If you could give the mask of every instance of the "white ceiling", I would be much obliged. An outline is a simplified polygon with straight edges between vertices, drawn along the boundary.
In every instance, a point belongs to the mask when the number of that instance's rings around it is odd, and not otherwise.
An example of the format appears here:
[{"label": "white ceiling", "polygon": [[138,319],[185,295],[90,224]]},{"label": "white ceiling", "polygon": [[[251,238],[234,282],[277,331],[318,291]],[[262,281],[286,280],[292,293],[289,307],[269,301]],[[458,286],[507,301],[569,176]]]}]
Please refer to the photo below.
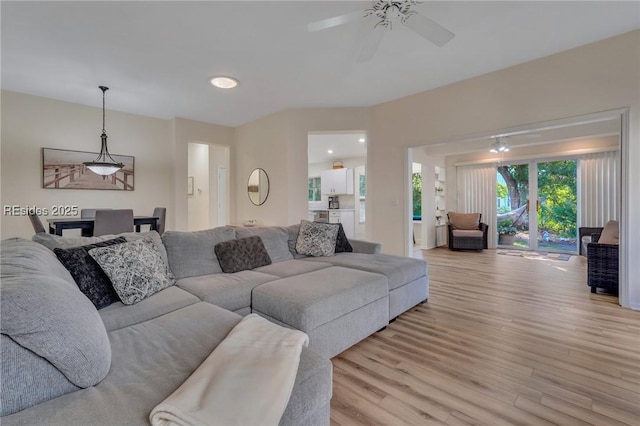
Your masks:
[{"label": "white ceiling", "polygon": [[[314,133],[308,135],[308,164],[331,162],[351,158],[357,158],[366,157],[367,153],[366,143],[366,134],[357,132],[350,132],[348,133],[324,133],[320,134]],[[360,142],[361,137],[365,142]],[[332,153],[327,152],[332,149]]]},{"label": "white ceiling", "polygon": [[[98,85],[109,85],[106,108],[167,119],[175,116],[232,126],[236,126],[284,109],[310,107],[369,106],[496,70],[640,28],[640,2],[585,1],[425,2],[417,6],[419,11],[455,33],[457,37],[440,49],[406,28],[397,26],[386,34],[375,57],[368,63],[356,63],[354,56],[364,24],[354,23],[315,33],[306,31],[310,22],[368,7],[372,3],[348,1],[166,2],[131,1],[127,2],[1,2],[1,83],[3,89],[95,106],[102,105]],[[240,86],[230,92],[210,87],[208,77],[220,74],[239,78]]]}]

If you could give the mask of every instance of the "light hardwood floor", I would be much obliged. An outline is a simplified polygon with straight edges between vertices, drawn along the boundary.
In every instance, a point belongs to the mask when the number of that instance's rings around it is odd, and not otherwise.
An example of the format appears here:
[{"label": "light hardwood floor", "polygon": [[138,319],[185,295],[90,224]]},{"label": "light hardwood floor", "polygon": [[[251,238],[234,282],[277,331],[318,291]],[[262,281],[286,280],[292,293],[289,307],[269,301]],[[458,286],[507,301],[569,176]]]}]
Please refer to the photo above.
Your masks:
[{"label": "light hardwood floor", "polygon": [[477,252],[454,252],[441,248],[416,252],[416,256],[427,260],[430,278],[430,301],[403,314],[385,330],[375,334],[334,358],[334,394],[331,405],[331,425],[377,424],[392,425],[416,424],[482,425],[640,425],[640,313],[619,307],[615,295],[591,294],[586,283],[586,260],[575,255],[568,261],[524,258],[498,254],[494,249]]}]

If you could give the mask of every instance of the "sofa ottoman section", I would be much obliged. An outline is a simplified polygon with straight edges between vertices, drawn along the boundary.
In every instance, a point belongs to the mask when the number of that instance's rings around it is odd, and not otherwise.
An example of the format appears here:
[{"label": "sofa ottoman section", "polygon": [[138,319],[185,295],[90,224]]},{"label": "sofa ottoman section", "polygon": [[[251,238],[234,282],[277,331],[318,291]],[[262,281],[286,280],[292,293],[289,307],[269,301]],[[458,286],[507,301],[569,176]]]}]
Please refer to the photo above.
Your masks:
[{"label": "sofa ottoman section", "polygon": [[318,353],[330,358],[370,335],[388,324],[388,281],[385,276],[364,271],[339,267],[332,267],[295,276],[276,280],[254,287],[252,297],[252,311],[281,325],[290,327],[306,332],[310,338],[309,348]]},{"label": "sofa ottoman section", "polygon": [[429,287],[427,265],[424,260],[406,257],[383,254],[343,253],[339,253],[334,256],[326,257],[306,258],[305,260],[332,264],[338,266],[381,274],[388,278],[389,292],[389,320],[392,320],[408,309],[428,299]]}]

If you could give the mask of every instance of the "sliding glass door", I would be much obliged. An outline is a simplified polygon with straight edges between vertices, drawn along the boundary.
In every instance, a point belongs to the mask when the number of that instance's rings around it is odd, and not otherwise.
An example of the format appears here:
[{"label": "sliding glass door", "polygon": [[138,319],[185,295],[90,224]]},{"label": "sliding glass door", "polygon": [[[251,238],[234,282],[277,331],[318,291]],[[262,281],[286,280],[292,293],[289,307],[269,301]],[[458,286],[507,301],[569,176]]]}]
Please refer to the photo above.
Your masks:
[{"label": "sliding glass door", "polygon": [[526,163],[501,165],[497,167],[497,219],[496,228],[498,235],[498,246],[504,248],[515,248],[535,250],[571,252],[577,252],[577,181],[576,176],[577,160],[563,160],[561,161],[533,161]]},{"label": "sliding glass door", "polygon": [[550,251],[576,252],[578,248],[577,233],[577,160],[564,160],[563,161],[541,162],[536,163],[537,173],[538,210],[537,215],[537,246],[539,250]]},{"label": "sliding glass door", "polygon": [[530,247],[528,210],[529,188],[529,166],[525,164],[514,164],[510,165],[500,165],[497,169],[497,224],[496,228],[498,233],[498,246],[507,247],[526,248]]}]

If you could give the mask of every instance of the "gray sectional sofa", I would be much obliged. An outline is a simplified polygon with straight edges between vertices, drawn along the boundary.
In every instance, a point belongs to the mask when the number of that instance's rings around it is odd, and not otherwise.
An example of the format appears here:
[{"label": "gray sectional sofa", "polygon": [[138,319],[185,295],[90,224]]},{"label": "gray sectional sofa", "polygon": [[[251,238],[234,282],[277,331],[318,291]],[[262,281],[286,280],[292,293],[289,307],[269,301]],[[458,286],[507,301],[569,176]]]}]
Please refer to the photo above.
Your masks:
[{"label": "gray sectional sofa", "polygon": [[[147,424],[151,409],[165,399],[193,372],[243,316],[253,312],[281,325],[302,330],[310,336],[309,348],[304,348],[291,398],[281,421],[281,425],[305,425],[328,424],[332,384],[332,367],[329,359],[385,326],[398,315],[428,298],[428,279],[426,263],[420,260],[381,254],[379,244],[351,240],[354,251],[327,257],[306,257],[298,255],[295,248],[299,225],[286,227],[237,228],[223,227],[197,232],[166,231],[161,238],[156,232],[122,234],[128,241],[150,235],[176,278],[176,285],[164,289],[133,305],[116,302],[98,311],[79,290],[73,279],[51,250],[88,244],[115,237],[67,238],[44,234],[36,234],[32,241],[13,239],[3,241],[1,250],[2,304],[2,425],[30,424]],[[223,273],[213,248],[219,243],[256,235],[261,237],[272,264],[232,273]]]}]

